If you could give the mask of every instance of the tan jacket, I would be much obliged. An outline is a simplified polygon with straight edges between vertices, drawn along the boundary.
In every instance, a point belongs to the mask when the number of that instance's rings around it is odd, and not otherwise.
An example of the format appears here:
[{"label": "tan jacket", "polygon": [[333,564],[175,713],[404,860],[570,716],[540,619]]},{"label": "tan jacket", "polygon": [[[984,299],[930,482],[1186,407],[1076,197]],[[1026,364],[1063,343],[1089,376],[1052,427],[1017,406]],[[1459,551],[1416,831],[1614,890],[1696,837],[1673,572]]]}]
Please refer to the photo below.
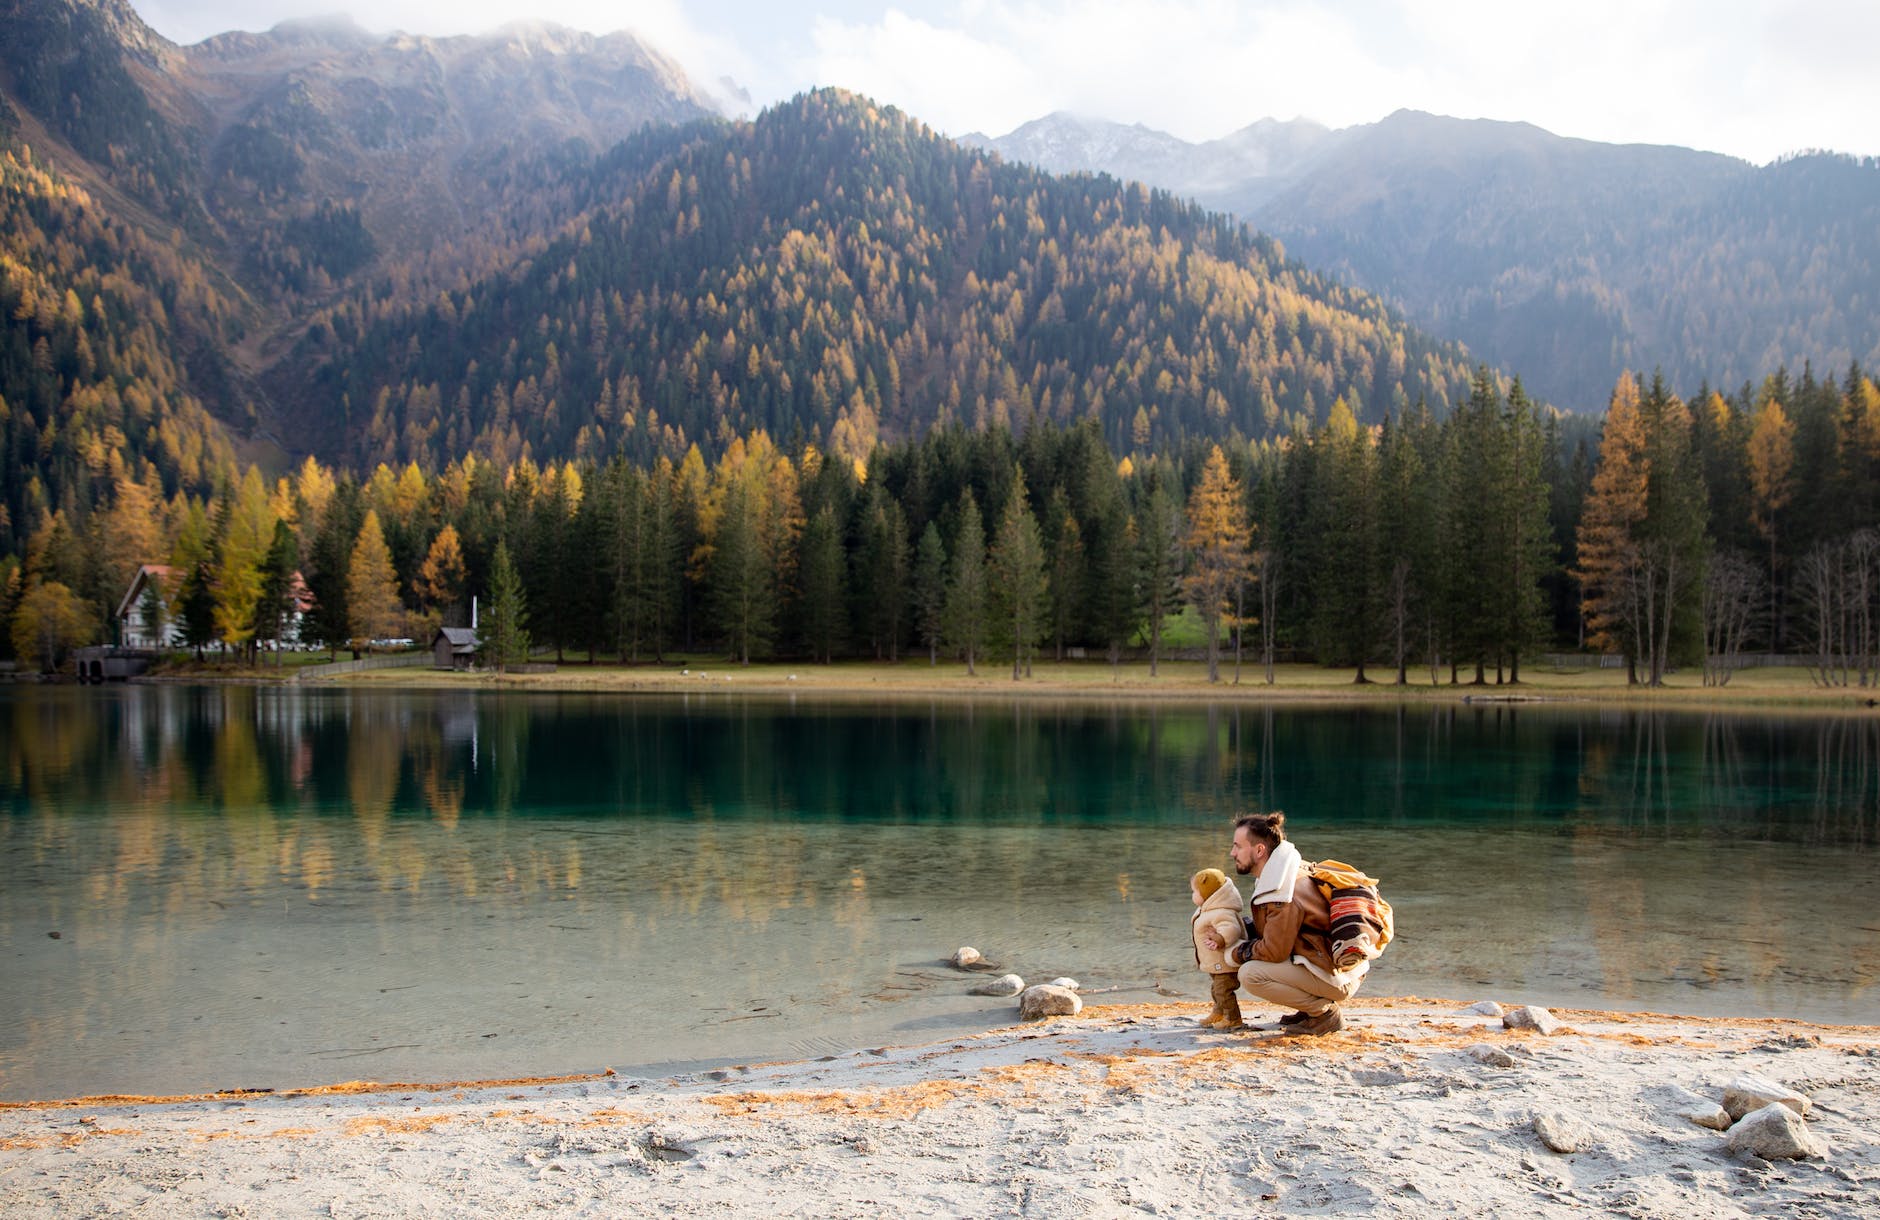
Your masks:
[{"label": "tan jacket", "polygon": [[1329,905],[1303,866],[1298,875],[1290,901],[1254,905],[1251,910],[1255,939],[1234,955],[1232,961],[1239,963],[1254,960],[1273,963],[1289,961],[1297,954],[1329,973],[1333,970],[1327,936],[1305,926],[1311,925],[1319,929],[1329,928]]},{"label": "tan jacket", "polygon": [[[1226,959],[1227,952],[1246,937],[1240,914],[1242,898],[1233,881],[1228,880],[1205,900],[1192,919],[1191,926],[1197,964],[1203,972],[1211,974],[1233,973],[1237,965]],[[1204,936],[1211,931],[1223,944],[1223,949],[1210,949],[1204,942]]]}]

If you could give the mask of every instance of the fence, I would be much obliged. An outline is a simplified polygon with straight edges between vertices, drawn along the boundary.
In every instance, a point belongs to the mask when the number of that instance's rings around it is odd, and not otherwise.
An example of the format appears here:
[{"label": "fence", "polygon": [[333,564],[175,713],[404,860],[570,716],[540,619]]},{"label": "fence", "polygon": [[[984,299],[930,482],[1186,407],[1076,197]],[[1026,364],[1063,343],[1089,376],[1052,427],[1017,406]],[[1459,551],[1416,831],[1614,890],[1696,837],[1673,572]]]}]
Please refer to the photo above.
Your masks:
[{"label": "fence", "polygon": [[296,681],[321,680],[374,669],[429,667],[434,663],[434,655],[428,651],[418,651],[379,656],[367,656],[357,660],[336,662],[303,667],[296,676]]},{"label": "fence", "polygon": [[[1732,658],[1717,656],[1710,659],[1713,668],[1735,670],[1770,667],[1783,668],[1814,668],[1819,666],[1820,658],[1812,654],[1745,654]],[[1545,653],[1539,658],[1547,666],[1560,669],[1589,668],[1624,668],[1625,657],[1615,654],[1573,654]],[[1858,658],[1833,658],[1833,668],[1858,668]]]}]

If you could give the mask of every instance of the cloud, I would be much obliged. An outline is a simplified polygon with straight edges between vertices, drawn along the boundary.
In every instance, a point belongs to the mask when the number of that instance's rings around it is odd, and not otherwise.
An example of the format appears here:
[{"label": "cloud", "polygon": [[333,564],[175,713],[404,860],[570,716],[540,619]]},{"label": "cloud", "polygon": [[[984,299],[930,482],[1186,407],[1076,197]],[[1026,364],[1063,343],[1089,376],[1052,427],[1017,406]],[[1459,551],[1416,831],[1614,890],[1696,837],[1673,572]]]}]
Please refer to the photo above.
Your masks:
[{"label": "cloud", "polygon": [[1310,0],[1172,0],[1148,5],[1130,0],[1014,0],[1004,5],[960,0],[925,6],[920,17],[895,8],[869,17],[815,22],[812,83],[841,84],[903,107],[945,131],[1002,133],[1053,109],[1146,124],[1195,141],[1223,135],[1259,118],[1304,115],[1335,126],[1374,121],[1399,108],[1536,123],[1559,134],[1606,141],[1686,144],[1762,160],[1805,145],[1880,154],[1880,88],[1860,52],[1880,36],[1880,10],[1816,0],[1780,6],[1749,0],[1599,0],[1511,5],[1502,0],[1355,0],[1337,5]]},{"label": "cloud", "polygon": [[[735,77],[761,106],[813,86],[839,85],[898,106],[945,132],[1000,134],[1054,109],[1148,125],[1195,141],[1218,137],[1263,117],[1310,117],[1334,126],[1374,121],[1399,108],[1532,122],[1559,134],[1606,141],[1685,144],[1762,160],[1806,146],[1880,155],[1880,75],[1871,70],[1871,48],[1880,43],[1880,6],[1835,0],[1444,0],[958,0],[824,0],[798,5],[754,0],[534,0],[377,0],[354,15],[368,29],[443,34],[484,32],[523,16],[598,32],[629,28],[681,63],[702,84]],[[189,42],[228,28],[260,28],[364,0],[134,0],[141,14],[168,37]]]}]

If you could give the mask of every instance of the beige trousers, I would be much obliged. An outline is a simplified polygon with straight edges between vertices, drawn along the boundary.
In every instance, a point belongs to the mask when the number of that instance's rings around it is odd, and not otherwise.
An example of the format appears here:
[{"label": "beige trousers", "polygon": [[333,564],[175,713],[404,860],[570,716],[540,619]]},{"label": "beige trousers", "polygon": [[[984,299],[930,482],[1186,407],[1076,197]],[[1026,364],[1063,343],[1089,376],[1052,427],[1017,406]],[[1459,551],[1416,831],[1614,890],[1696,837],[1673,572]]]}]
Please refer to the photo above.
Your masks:
[{"label": "beige trousers", "polygon": [[1240,966],[1238,974],[1240,986],[1255,997],[1317,1016],[1354,995],[1362,982],[1361,976],[1344,989],[1327,982],[1303,966],[1293,962],[1272,963],[1252,961]]}]

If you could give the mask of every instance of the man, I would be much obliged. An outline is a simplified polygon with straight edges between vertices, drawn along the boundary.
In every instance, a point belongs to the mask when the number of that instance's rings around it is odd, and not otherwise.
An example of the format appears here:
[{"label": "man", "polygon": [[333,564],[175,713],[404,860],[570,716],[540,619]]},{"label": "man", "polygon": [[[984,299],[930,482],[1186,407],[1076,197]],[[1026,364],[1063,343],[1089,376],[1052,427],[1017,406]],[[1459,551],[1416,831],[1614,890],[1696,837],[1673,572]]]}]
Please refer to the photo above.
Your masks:
[{"label": "man", "polygon": [[1227,951],[1227,961],[1238,966],[1238,984],[1253,996],[1297,1010],[1280,1020],[1290,1034],[1323,1036],[1345,1028],[1341,1005],[1355,994],[1370,966],[1368,961],[1343,971],[1334,970],[1329,950],[1330,907],[1302,864],[1297,848],[1285,839],[1283,813],[1244,815],[1236,821],[1230,854],[1239,875],[1254,875],[1250,938]]}]

